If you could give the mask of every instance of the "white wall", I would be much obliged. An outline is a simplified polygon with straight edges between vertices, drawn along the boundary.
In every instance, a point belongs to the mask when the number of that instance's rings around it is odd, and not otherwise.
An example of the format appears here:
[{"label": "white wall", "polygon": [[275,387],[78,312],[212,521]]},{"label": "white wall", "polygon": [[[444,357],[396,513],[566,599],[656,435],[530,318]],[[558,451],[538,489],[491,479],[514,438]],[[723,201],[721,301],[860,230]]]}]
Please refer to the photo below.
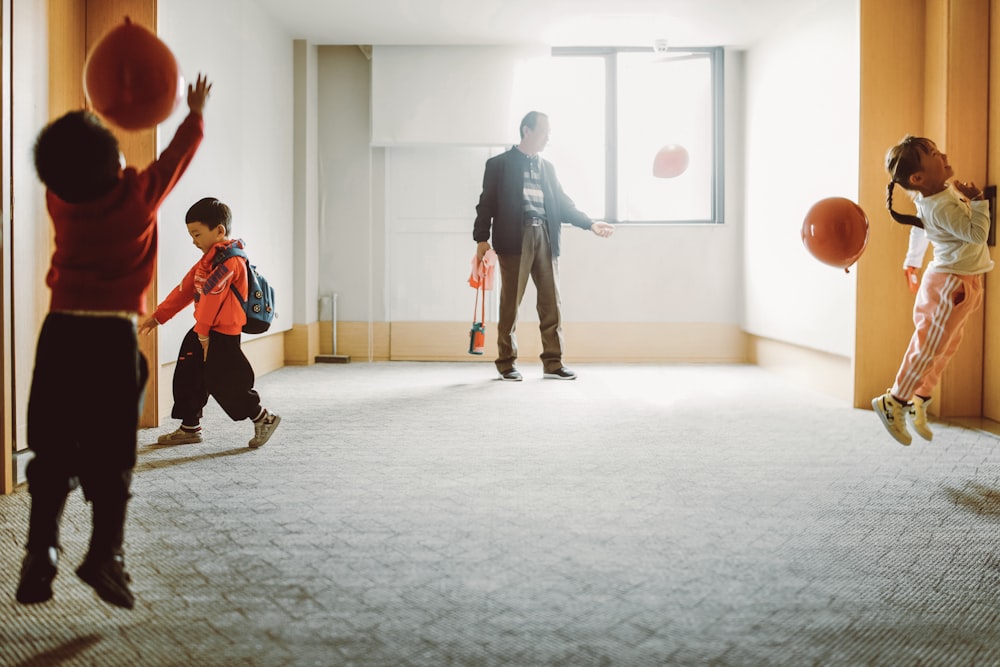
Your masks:
[{"label": "white wall", "polygon": [[[370,62],[356,46],[319,46],[318,51],[318,126],[320,172],[319,291],[321,295],[338,293],[338,318],[342,321],[386,321],[385,292],[385,227],[383,203],[383,149],[370,149]],[[324,312],[321,316],[326,320],[330,313]]]},{"label": "white wall", "polygon": [[10,246],[5,251],[5,259],[10,259],[12,272],[14,381],[16,443],[19,448],[26,446],[26,409],[38,332],[48,310],[50,294],[45,282],[50,260],[49,241],[52,231],[44,199],[44,189],[38,180],[33,163],[33,149],[35,138],[48,122],[48,26],[47,3],[39,3],[32,0],[14,0],[12,4],[13,55],[11,76],[13,89],[11,167],[13,176],[12,193],[15,204],[12,208],[12,233]]},{"label": "white wall", "polygon": [[[161,300],[200,256],[187,233],[183,218],[190,205],[204,196],[215,196],[229,205],[233,213],[233,236],[246,240],[248,253],[276,290],[278,317],[267,336],[289,330],[294,322],[293,227],[293,116],[294,84],[293,41],[256,3],[241,0],[172,0],[158,3],[158,35],[173,51],[187,80],[193,80],[200,71],[207,74],[213,86],[205,112],[205,140],[187,172],[160,210],[159,295]],[[190,307],[160,329],[159,352],[161,364],[174,360],[181,340],[193,323]],[[158,128],[161,149],[167,144],[187,111],[184,103]]]},{"label": "white wall", "polygon": [[293,311],[295,324],[310,324],[318,319],[317,301],[318,289],[318,228],[319,206],[318,186],[317,47],[302,40],[296,40],[294,44],[295,62],[294,144],[294,267],[295,283]]},{"label": "white wall", "polygon": [[801,241],[801,225],[810,205],[823,198],[837,196],[857,201],[859,145],[859,12],[856,1],[821,5],[789,24],[778,26],[770,37],[748,52],[746,64],[746,223],[744,247],[746,316],[744,329],[752,334],[849,357],[854,356],[856,275],[818,262],[808,253]]},{"label": "white wall", "polygon": [[520,98],[533,84],[531,73],[538,70],[537,60],[548,57],[548,49],[535,46],[376,46],[372,47],[372,144],[378,146],[433,145],[481,146],[486,145],[503,145],[529,105]]}]

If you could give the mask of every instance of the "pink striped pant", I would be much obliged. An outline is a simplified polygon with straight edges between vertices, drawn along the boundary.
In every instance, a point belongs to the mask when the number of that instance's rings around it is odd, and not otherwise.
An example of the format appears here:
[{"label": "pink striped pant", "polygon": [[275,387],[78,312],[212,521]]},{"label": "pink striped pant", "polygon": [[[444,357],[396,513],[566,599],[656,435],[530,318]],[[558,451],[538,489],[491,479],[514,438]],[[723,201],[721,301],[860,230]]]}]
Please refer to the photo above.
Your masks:
[{"label": "pink striped pant", "polygon": [[926,271],[914,303],[913,318],[915,329],[891,390],[895,397],[909,401],[914,395],[929,396],[939,380],[947,364],[957,351],[969,316],[981,306],[983,301],[984,280],[982,275],[959,275]]}]

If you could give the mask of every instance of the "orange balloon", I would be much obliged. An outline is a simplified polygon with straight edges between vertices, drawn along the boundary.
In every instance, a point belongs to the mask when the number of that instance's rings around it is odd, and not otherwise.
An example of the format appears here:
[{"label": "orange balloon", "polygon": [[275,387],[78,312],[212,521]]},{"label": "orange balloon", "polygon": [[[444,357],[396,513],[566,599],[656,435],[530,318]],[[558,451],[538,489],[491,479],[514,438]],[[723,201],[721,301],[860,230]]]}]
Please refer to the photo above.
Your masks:
[{"label": "orange balloon", "polygon": [[830,197],[817,202],[808,210],[803,223],[801,233],[803,242],[808,251],[817,259],[826,264],[847,270],[862,254],[867,244],[869,228],[867,216],[859,206],[849,199],[838,197]]},{"label": "orange balloon", "polygon": [[686,149],[682,146],[674,144],[669,144],[662,147],[657,153],[654,158],[652,170],[654,177],[661,178],[672,178],[680,175],[687,169],[689,162],[689,155]]},{"label": "orange balloon", "polygon": [[125,17],[124,23],[111,30],[98,42],[89,55],[84,67],[84,89],[94,111],[122,129],[135,130],[153,127],[170,116],[184,95],[184,82],[174,55],[166,45],[150,31]]}]

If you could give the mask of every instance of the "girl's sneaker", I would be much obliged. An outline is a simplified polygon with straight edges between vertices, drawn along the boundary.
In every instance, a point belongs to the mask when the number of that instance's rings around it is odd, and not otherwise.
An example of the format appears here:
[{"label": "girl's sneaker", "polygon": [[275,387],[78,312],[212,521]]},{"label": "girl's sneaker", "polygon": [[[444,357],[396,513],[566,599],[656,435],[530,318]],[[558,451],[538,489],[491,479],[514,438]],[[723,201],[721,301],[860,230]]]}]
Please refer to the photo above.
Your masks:
[{"label": "girl's sneaker", "polygon": [[904,410],[907,406],[895,399],[891,394],[891,390],[887,390],[885,394],[872,399],[872,407],[891,436],[904,445],[910,445],[912,438],[906,427]]},{"label": "girl's sneaker", "polygon": [[916,395],[908,409],[914,429],[922,438],[928,441],[932,440],[933,434],[927,423],[927,408],[933,399],[929,398],[925,400]]}]

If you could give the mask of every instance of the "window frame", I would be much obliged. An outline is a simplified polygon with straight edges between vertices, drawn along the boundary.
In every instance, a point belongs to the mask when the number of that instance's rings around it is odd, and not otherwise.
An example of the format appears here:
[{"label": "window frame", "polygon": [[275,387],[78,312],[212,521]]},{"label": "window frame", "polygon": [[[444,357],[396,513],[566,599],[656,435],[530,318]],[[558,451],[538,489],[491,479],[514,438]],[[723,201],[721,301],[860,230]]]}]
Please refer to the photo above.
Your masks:
[{"label": "window frame", "polygon": [[711,219],[683,219],[634,221],[617,219],[618,203],[618,162],[617,158],[618,126],[618,106],[617,91],[618,87],[617,54],[641,52],[652,53],[657,52],[651,47],[553,47],[551,53],[553,57],[602,57],[605,64],[605,135],[608,139],[605,146],[605,209],[603,219],[614,224],[639,225],[724,224],[725,161],[724,156],[724,47],[668,48],[665,53],[677,55],[690,54],[703,55],[709,59],[711,72],[712,118]]}]

